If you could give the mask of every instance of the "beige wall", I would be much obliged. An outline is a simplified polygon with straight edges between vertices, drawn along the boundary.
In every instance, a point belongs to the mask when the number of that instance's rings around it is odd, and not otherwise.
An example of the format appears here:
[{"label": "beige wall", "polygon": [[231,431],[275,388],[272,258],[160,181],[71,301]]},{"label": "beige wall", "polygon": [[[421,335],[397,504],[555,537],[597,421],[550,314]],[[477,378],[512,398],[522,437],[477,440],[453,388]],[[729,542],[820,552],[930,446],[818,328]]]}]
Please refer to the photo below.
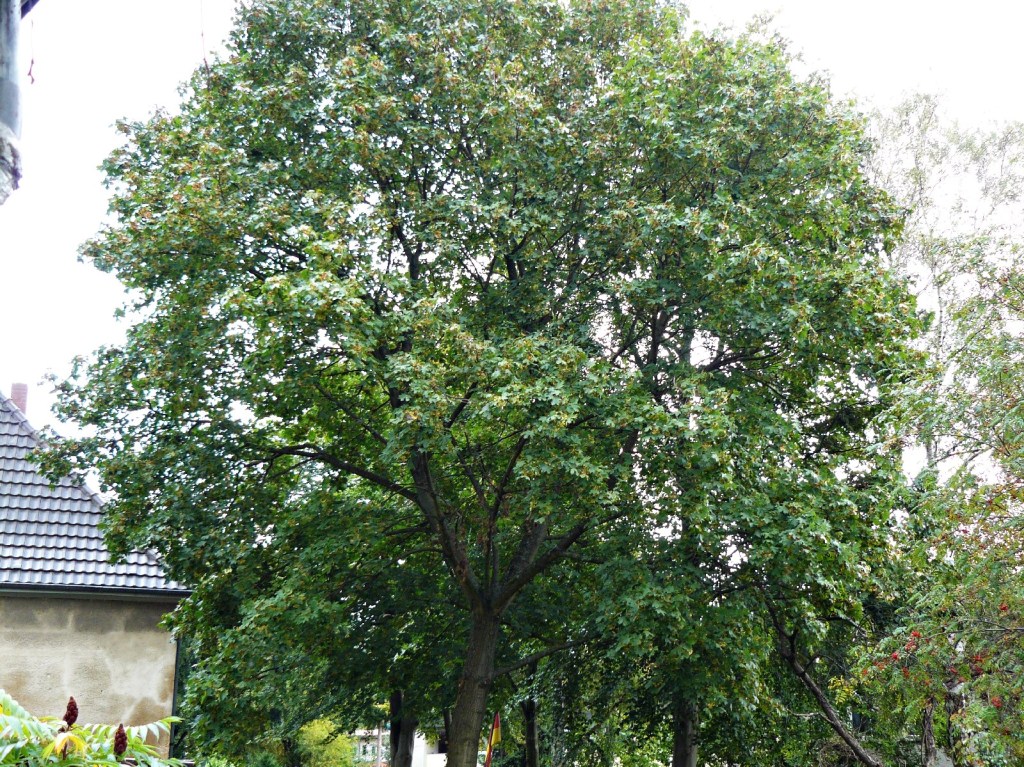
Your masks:
[{"label": "beige wall", "polygon": [[172,705],[176,647],[169,633],[157,626],[163,614],[173,609],[173,605],[96,599],[69,599],[40,596],[0,595],[0,686],[34,715],[63,716],[68,697],[74,695],[80,708],[79,722],[136,725],[169,716]]}]

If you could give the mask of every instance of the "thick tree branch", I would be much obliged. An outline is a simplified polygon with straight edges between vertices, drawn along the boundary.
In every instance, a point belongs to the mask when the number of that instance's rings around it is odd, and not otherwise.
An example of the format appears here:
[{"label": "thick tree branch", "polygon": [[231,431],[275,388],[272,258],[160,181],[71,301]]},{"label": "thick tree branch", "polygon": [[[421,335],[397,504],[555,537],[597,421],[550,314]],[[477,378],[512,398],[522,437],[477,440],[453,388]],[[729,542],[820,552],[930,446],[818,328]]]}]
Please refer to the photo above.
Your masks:
[{"label": "thick tree branch", "polygon": [[495,489],[495,498],[492,506],[490,515],[492,520],[496,519],[507,490],[508,486],[511,481],[515,467],[527,443],[527,437],[521,436],[517,442],[508,461],[504,472],[501,479]]},{"label": "thick tree branch", "polygon": [[474,381],[469,387],[444,424],[445,431],[451,429],[458,419],[463,411],[467,407],[472,396],[478,387],[478,383]]},{"label": "thick tree branch", "polygon": [[883,767],[882,763],[866,751],[859,741],[847,728],[824,692],[817,684],[799,660],[795,633],[787,633],[780,617],[776,612],[770,602],[766,602],[767,609],[777,635],[780,654],[791,670],[816,701],[826,721],[851,750],[859,761],[868,767]]},{"label": "thick tree branch", "polygon": [[341,459],[312,444],[300,444],[291,446],[272,448],[272,454],[276,456],[290,455],[312,459],[349,474],[361,477],[384,489],[388,490],[414,502],[417,501],[417,494],[382,475],[365,468]]},{"label": "thick tree branch", "polygon": [[508,674],[520,669],[534,664],[540,660],[565,650],[584,644],[586,639],[567,641],[547,648],[525,657],[507,666],[495,670],[494,675],[495,678]]},{"label": "thick tree branch", "polygon": [[341,410],[347,418],[365,431],[379,443],[383,445],[387,445],[388,440],[377,430],[370,424],[357,414],[341,400],[332,396],[322,385],[316,384],[317,390],[323,397]]},{"label": "thick tree branch", "polygon": [[[547,524],[528,520],[524,524],[520,545],[507,570],[496,597],[496,604],[503,608],[508,605],[519,591],[534,578],[556,562],[564,558],[568,552],[590,528],[599,521],[592,515],[581,520],[566,533],[558,539],[558,543],[537,557],[541,545],[548,536]],[[618,455],[618,463],[629,463],[639,441],[639,432],[635,430],[629,433]],[[606,484],[609,491],[614,490],[619,480],[619,475],[613,471],[609,476]]]},{"label": "thick tree branch", "polygon": [[538,557],[535,553],[543,541],[539,534],[542,530],[546,537],[547,527],[546,523],[537,523],[537,538],[527,537],[524,541],[528,546],[520,546],[525,555],[513,561],[517,564],[522,561],[522,566],[510,566],[502,583],[496,599],[496,605],[503,608],[509,604],[518,592],[534,578],[553,564],[563,558],[566,553],[589,529],[593,520],[589,517],[575,525],[564,535],[560,538],[558,543]]},{"label": "thick tree branch", "polygon": [[410,466],[416,487],[415,499],[430,525],[438,536],[444,558],[474,612],[479,612],[488,610],[479,581],[470,562],[463,543],[440,508],[430,474],[428,457],[421,452],[416,452],[412,458]]}]

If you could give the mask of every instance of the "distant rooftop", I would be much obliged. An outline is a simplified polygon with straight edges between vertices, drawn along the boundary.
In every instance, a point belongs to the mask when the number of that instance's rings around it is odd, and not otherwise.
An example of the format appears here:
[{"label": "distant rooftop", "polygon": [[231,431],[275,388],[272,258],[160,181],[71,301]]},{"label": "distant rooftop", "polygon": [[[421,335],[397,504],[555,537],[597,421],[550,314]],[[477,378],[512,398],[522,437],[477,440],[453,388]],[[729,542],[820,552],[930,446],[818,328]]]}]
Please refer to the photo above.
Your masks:
[{"label": "distant rooftop", "polygon": [[99,527],[102,511],[101,501],[92,491],[65,478],[53,488],[27,455],[41,441],[17,406],[0,393],[0,591],[31,590],[143,595],[175,597],[188,593],[183,587],[165,579],[161,566],[153,555],[132,552],[123,563],[111,564]]}]

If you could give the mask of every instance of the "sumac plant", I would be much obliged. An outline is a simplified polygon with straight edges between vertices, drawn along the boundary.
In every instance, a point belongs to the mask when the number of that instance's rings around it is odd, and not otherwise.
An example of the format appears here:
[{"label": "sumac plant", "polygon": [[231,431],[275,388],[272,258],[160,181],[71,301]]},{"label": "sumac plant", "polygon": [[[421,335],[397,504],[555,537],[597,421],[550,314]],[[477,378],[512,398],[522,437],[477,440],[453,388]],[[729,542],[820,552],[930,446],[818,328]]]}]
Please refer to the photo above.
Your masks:
[{"label": "sumac plant", "polygon": [[149,724],[129,727],[100,724],[81,724],[77,722],[78,708],[74,698],[70,698],[64,718],[38,717],[27,711],[2,689],[0,689],[0,765],[14,765],[18,767],[57,764],[69,767],[128,764],[156,767],[180,767],[180,760],[160,758],[155,747],[146,742],[148,737],[156,738],[170,731],[170,725],[178,719],[171,716]]}]

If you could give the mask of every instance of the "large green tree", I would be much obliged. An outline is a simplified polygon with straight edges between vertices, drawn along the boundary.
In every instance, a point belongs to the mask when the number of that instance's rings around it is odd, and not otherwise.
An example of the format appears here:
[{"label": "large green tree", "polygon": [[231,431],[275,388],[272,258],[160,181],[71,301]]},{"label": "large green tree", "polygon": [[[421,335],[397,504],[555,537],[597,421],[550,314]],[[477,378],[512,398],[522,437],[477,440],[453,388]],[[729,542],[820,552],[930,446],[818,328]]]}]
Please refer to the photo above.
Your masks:
[{"label": "large green tree", "polygon": [[[118,276],[128,291],[126,341],[98,352],[64,388],[63,412],[93,429],[92,437],[68,444],[69,459],[96,466],[111,497],[107,527],[113,546],[156,548],[173,577],[195,586],[179,630],[201,636],[195,701],[220,688],[219,701],[272,699],[274,673],[290,674],[279,695],[302,695],[295,665],[308,664],[313,685],[437,690],[420,710],[450,708],[449,764],[473,766],[495,672],[518,661],[504,655],[542,636],[567,643],[536,604],[543,594],[569,601],[595,556],[636,534],[677,530],[715,553],[690,571],[749,561],[751,587],[774,581],[797,611],[808,579],[840,589],[852,555],[871,542],[878,507],[850,495],[884,452],[870,449],[871,424],[903,359],[913,306],[881,262],[900,226],[897,212],[864,175],[862,123],[831,99],[825,83],[795,77],[783,47],[769,39],[686,35],[681,12],[652,2],[258,0],[242,8],[228,59],[196,74],[180,112],[122,126],[127,143],[106,161],[116,221],[83,248],[86,259]],[[334,627],[309,642],[294,637],[317,627]]]}]

